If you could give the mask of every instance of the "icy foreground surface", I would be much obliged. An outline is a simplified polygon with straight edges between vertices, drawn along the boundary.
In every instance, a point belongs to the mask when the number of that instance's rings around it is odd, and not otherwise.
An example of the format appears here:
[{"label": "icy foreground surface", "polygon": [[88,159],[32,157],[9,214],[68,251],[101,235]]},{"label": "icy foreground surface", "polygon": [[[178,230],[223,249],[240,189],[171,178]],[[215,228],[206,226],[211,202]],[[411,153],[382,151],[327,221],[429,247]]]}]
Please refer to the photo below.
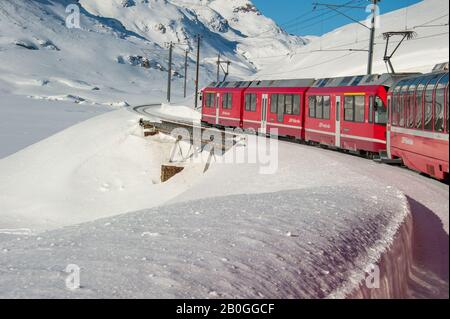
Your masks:
[{"label": "icy foreground surface", "polygon": [[[364,278],[366,264],[377,261],[381,251],[385,249],[406,213],[405,199],[400,193],[388,188],[323,187],[262,194],[229,196],[175,204],[44,233],[37,237],[23,237],[0,243],[0,297],[91,298],[101,297],[126,298],[217,298],[279,298],[342,297],[342,293],[352,287],[349,278],[355,283]],[[65,269],[68,264],[76,264],[81,267],[81,289],[70,291],[65,288]]]}]

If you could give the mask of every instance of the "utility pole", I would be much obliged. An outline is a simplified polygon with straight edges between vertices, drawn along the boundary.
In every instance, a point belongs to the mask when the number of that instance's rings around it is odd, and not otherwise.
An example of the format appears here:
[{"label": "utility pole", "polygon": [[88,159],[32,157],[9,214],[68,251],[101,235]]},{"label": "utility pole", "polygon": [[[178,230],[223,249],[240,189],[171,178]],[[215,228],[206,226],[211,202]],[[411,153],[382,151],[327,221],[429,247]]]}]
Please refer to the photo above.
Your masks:
[{"label": "utility pole", "polygon": [[173,46],[173,42],[170,42],[169,47],[169,58],[168,73],[168,77],[167,96],[167,100],[169,104],[171,100],[171,90],[172,72],[172,64]]},{"label": "utility pole", "polygon": [[373,4],[372,3],[371,14],[371,19],[370,40],[369,54],[368,61],[368,67],[367,74],[371,76],[373,69],[373,58],[374,52],[375,38],[376,26],[376,22],[377,16],[376,18],[378,2],[381,0],[371,0]]},{"label": "utility pole", "polygon": [[195,92],[195,107],[197,110],[198,104],[199,78],[200,60],[200,54],[201,40],[201,36],[199,35],[197,35],[197,54],[196,69],[196,73]]},{"label": "utility pole", "polygon": [[217,83],[221,82],[220,81],[220,65],[221,61],[220,63],[221,56],[219,52],[218,56],[217,65]]},{"label": "utility pole", "polygon": [[[220,77],[220,70],[221,68],[224,73],[224,77],[223,82],[224,82],[229,74],[229,67],[231,63],[231,61],[227,60],[221,60],[221,56],[219,53],[217,62],[217,83],[219,83],[221,82]],[[227,67],[225,70],[223,66],[222,66],[224,63]]]},{"label": "utility pole", "polygon": [[371,76],[373,69],[373,61],[375,41],[376,25],[378,8],[378,4],[382,0],[367,0],[372,3],[371,6],[371,25],[370,27],[363,23],[355,19],[341,11],[338,10],[338,8],[362,9],[366,9],[366,7],[357,6],[353,6],[349,3],[342,5],[329,4],[319,3],[314,3],[314,9],[320,6],[325,7],[338,13],[342,15],[365,28],[370,30],[370,41],[368,50],[354,50],[350,49],[349,51],[364,51],[368,52],[368,61],[367,74]]},{"label": "utility pole", "polygon": [[189,51],[187,49],[185,52],[185,64],[184,81],[184,98],[186,98],[187,94],[187,79],[188,63],[188,55]]}]

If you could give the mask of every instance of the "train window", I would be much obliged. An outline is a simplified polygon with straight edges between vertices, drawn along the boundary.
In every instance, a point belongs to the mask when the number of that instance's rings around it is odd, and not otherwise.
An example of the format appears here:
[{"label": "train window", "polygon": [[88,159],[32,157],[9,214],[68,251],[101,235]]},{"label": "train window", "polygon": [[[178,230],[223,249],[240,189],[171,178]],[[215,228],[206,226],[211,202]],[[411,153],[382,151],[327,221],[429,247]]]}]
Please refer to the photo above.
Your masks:
[{"label": "train window", "polygon": [[331,100],[330,96],[310,96],[308,100],[309,100],[309,117],[311,118],[324,119],[330,119]]},{"label": "train window", "polygon": [[450,130],[449,123],[450,125],[450,116],[449,103],[449,97],[450,93],[449,86],[447,83],[446,101],[446,130],[448,134]]},{"label": "train window", "polygon": [[434,90],[437,83],[442,76],[443,75],[436,75],[432,76],[426,88],[424,96],[424,129],[427,130],[431,131],[434,129],[433,114],[434,102],[433,100]]},{"label": "train window", "polygon": [[414,94],[410,92],[409,97],[410,112],[409,115],[409,123],[408,127],[410,128],[414,128],[415,127],[415,123],[417,108],[416,104],[415,95]]},{"label": "train window", "polygon": [[257,96],[256,94],[252,94],[251,97],[252,97],[251,100],[251,111],[255,112],[257,107]]},{"label": "train window", "polygon": [[403,127],[404,126],[408,127],[408,121],[410,112],[409,107],[410,104],[409,97],[408,93],[407,93],[409,89],[409,85],[412,81],[413,80],[408,80],[404,86],[403,86],[400,94],[402,95],[402,103],[404,110],[403,108],[404,123]]},{"label": "train window", "polygon": [[271,94],[270,97],[270,113],[275,114],[277,111],[278,98],[278,94]]},{"label": "train window", "polygon": [[281,94],[279,94],[278,97],[278,101],[277,114],[284,114],[285,110],[285,95]]},{"label": "train window", "polygon": [[365,120],[365,96],[363,95],[359,95],[357,96],[346,96],[344,102],[344,120],[346,121],[363,123]]},{"label": "train window", "polygon": [[405,96],[402,94],[400,94],[399,101],[399,105],[398,109],[399,111],[399,121],[398,125],[401,127],[405,127],[406,121],[406,115],[405,100]]},{"label": "train window", "polygon": [[293,95],[285,95],[285,114],[290,115],[292,115],[293,111]]},{"label": "train window", "polygon": [[368,121],[369,123],[373,123],[374,104],[374,98],[375,97],[371,96],[369,98],[369,112]]},{"label": "train window", "polygon": [[215,108],[215,93],[206,93],[206,95],[205,106],[209,108]]},{"label": "train window", "polygon": [[246,94],[245,97],[245,110],[248,111],[255,112],[256,110],[256,98],[257,98],[256,94]]},{"label": "train window", "polygon": [[425,92],[424,101],[424,129],[427,130],[433,130],[433,88],[429,88],[430,84]]},{"label": "train window", "polygon": [[355,112],[354,110],[355,116],[355,122],[359,122],[361,123],[365,122],[365,96],[355,96]]},{"label": "train window", "polygon": [[345,96],[344,103],[344,120],[347,121],[354,121],[354,97],[352,96]]},{"label": "train window", "polygon": [[251,98],[250,94],[246,94],[245,97],[245,111],[250,111],[251,109]]},{"label": "train window", "polygon": [[278,97],[278,102],[277,117],[277,121],[281,123],[284,122],[285,106],[285,95],[280,94]]},{"label": "train window", "polygon": [[417,108],[415,126],[418,129],[423,129],[423,97],[425,86],[428,82],[430,77],[426,77],[421,79],[423,80],[417,85],[416,94],[416,110]]},{"label": "train window", "polygon": [[231,93],[226,93],[222,95],[222,108],[225,109],[232,109],[232,102],[233,94]]},{"label": "train window", "polygon": [[316,116],[315,109],[316,111],[316,98],[315,96],[311,96],[308,98],[309,116],[311,118],[315,118]]},{"label": "train window", "polygon": [[323,119],[323,96],[316,96],[316,118],[321,119]]},{"label": "train window", "polygon": [[300,115],[301,104],[301,100],[300,95],[293,95],[293,115]]},{"label": "train window", "polygon": [[331,100],[330,96],[324,96],[323,99],[323,118],[329,120],[330,118]]},{"label": "train window", "polygon": [[374,113],[375,117],[375,121],[373,121],[377,124],[386,125],[388,120],[388,116],[387,109],[384,103],[380,97],[376,96],[375,98]]},{"label": "train window", "polygon": [[[448,83],[449,79],[449,75],[447,74],[441,78],[436,88],[435,99],[435,108],[434,112],[435,116],[435,125],[434,130],[438,132],[444,132],[445,118],[444,120],[445,114],[445,100],[446,86]],[[447,110],[448,112],[448,107]]]},{"label": "train window", "polygon": [[435,111],[435,131],[439,132],[443,132],[444,130],[444,113],[445,107],[444,109],[445,101],[445,88],[439,88],[436,90]]},{"label": "train window", "polygon": [[397,126],[398,125],[397,114],[397,96],[394,92],[392,95],[391,102],[391,121],[393,126]]},{"label": "train window", "polygon": [[270,112],[274,114],[278,113],[277,112],[278,98],[278,94],[272,94],[271,97],[271,101]]},{"label": "train window", "polygon": [[301,101],[300,95],[293,95],[275,94],[271,94],[271,103],[270,112],[274,114],[300,115]]}]

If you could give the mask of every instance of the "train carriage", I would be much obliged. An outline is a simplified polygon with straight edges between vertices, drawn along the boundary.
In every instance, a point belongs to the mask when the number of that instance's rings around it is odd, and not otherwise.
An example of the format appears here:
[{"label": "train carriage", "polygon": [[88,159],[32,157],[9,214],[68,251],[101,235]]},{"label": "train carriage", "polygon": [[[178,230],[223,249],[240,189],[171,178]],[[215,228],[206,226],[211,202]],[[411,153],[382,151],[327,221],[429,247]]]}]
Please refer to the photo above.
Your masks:
[{"label": "train carriage", "polygon": [[[400,160],[408,167],[442,180],[449,177],[449,100],[448,62],[445,69],[428,74],[398,74],[366,75],[319,79],[267,80],[263,81],[214,83],[203,90],[202,122],[219,127],[238,127],[259,133],[290,137],[370,156],[380,154],[381,160]],[[279,130],[275,134],[272,129]]]},{"label": "train carriage", "polygon": [[[243,111],[243,128],[263,134],[271,134],[275,135],[302,139],[304,134],[303,129],[304,109],[306,92],[315,81],[312,79],[297,79],[294,80],[254,81],[245,92]],[[273,133],[275,128],[278,134]]]},{"label": "train carriage", "polygon": [[202,117],[202,122],[212,125],[224,127],[242,127],[242,109],[244,92],[247,89],[251,82],[225,82],[221,83],[213,83],[203,90]]},{"label": "train carriage", "polygon": [[[386,108],[388,87],[394,83],[395,79],[392,75],[384,74],[380,75],[352,76],[337,78],[330,78],[317,80],[306,96],[307,113],[305,119],[305,140],[311,142],[327,145],[335,148],[348,150],[370,155],[377,154],[386,150],[386,125],[388,117]],[[397,75],[403,78],[404,75]]]},{"label": "train carriage", "polygon": [[449,172],[449,77],[448,71],[442,71],[429,74],[411,77],[401,80],[390,90],[388,100],[390,112],[388,128],[388,157],[394,159],[401,159],[406,166],[412,169],[429,175],[442,180],[448,178]]}]

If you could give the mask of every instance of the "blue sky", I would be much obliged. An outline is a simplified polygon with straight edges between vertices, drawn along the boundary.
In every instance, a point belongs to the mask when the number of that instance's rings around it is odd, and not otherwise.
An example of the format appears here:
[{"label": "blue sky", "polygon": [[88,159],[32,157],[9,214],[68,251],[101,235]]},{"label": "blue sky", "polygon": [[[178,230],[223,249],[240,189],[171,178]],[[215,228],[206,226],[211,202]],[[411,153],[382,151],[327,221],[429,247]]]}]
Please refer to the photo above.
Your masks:
[{"label": "blue sky", "polygon": [[[351,3],[352,6],[362,6],[364,7],[370,3],[368,0],[253,0],[253,2],[263,14],[273,19],[287,31],[292,34],[305,35],[320,35],[341,26],[352,22],[349,19],[334,12],[327,10],[323,10],[319,7],[317,12],[311,12],[313,8],[313,3],[317,2],[331,4],[340,4]],[[379,5],[381,14],[386,13],[404,7],[420,2],[422,0],[381,0]],[[359,20],[363,20],[368,16],[364,9],[353,8],[344,8],[343,11],[347,14]],[[324,17],[317,17],[323,13]]]}]

